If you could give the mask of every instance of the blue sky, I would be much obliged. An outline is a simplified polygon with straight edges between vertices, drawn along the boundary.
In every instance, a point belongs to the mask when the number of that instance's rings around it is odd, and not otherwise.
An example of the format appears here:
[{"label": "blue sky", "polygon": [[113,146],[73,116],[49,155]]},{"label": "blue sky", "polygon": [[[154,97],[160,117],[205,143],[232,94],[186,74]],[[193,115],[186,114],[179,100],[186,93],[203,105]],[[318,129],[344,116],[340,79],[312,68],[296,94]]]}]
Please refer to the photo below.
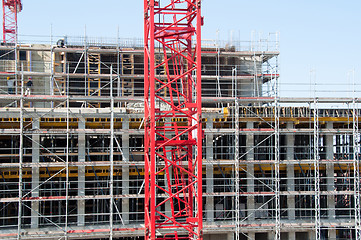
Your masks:
[{"label": "blue sky", "polygon": [[[295,95],[305,96],[310,87],[306,86],[301,87],[287,84],[308,84],[312,82],[313,88],[315,84],[321,95],[321,90],[330,89],[333,95],[347,96],[352,93],[333,92],[342,89],[352,89],[352,72],[354,68],[356,84],[361,84],[361,32],[360,28],[361,18],[359,12],[361,8],[361,1],[353,0],[344,1],[328,0],[306,0],[300,1],[280,0],[268,1],[264,0],[252,1],[230,0],[219,1],[213,0],[203,0],[203,14],[205,18],[205,24],[203,30],[203,39],[216,39],[218,29],[220,39],[229,40],[232,32],[235,40],[251,40],[252,32],[263,33],[264,37],[270,32],[280,32],[281,39],[280,46],[281,53],[280,57],[281,89],[287,89],[282,95]],[[53,35],[83,36],[86,24],[87,35],[97,37],[116,37],[118,26],[120,31],[120,37],[142,38],[143,34],[143,0],[137,0],[71,0],[23,0],[23,10],[19,15],[19,35],[50,35],[52,29]],[[301,89],[306,91],[294,92]],[[361,97],[361,91],[357,94]]]}]

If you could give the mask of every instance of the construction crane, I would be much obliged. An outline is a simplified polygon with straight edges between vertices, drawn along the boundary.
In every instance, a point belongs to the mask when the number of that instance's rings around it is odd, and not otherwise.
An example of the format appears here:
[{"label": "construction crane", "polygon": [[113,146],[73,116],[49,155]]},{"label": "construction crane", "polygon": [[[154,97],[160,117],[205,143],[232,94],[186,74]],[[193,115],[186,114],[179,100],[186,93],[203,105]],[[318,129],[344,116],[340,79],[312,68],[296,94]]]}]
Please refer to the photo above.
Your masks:
[{"label": "construction crane", "polygon": [[[174,239],[203,239],[202,210],[202,151],[201,82],[201,27],[202,23],[201,10],[201,0],[144,0],[144,58],[145,142],[145,239],[157,240]],[[181,124],[177,119],[183,119]]]},{"label": "construction crane", "polygon": [[21,0],[3,0],[3,42],[6,43],[11,43],[15,44],[17,41],[17,22],[18,18],[17,17],[18,13],[22,10],[22,5]]}]

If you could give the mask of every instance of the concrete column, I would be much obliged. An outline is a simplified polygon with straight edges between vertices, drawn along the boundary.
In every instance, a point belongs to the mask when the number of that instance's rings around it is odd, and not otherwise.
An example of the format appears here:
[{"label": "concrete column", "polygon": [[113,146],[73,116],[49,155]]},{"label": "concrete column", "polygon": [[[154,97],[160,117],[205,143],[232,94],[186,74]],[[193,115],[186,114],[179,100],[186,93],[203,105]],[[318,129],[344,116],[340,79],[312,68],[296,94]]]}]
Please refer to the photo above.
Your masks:
[{"label": "concrete column", "polygon": [[[295,135],[292,133],[286,135],[286,160],[294,160],[294,151]],[[295,191],[294,184],[295,184],[294,175],[294,165],[293,163],[289,163],[288,165],[287,163],[287,185],[288,191]],[[289,220],[295,220],[295,195],[288,195],[287,197],[288,217]],[[287,122],[287,129],[293,129],[294,127],[294,123],[292,122]]]},{"label": "concrete column", "polygon": [[[79,131],[78,136],[78,161],[79,163],[87,161],[86,160],[86,136],[84,132],[80,131]],[[85,196],[85,166],[78,166],[78,196]],[[78,219],[78,223],[77,221],[78,226],[84,226],[85,224],[85,200],[79,199],[77,203]],[[78,126],[79,130],[81,130],[85,129],[86,128],[85,123],[85,119],[83,118],[79,118]]]},{"label": "concrete column", "polygon": [[[247,133],[246,138],[246,144],[247,160],[254,160],[254,133]],[[254,123],[252,122],[247,122],[246,128],[249,129],[253,129],[254,127]]]},{"label": "concrete column", "polygon": [[[171,210],[171,202],[169,201],[168,200],[165,204],[165,211],[166,211],[165,215],[169,217],[173,216],[172,215]],[[164,175],[166,187],[168,183],[167,184],[167,180],[166,175]],[[172,172],[172,167],[169,167],[169,171]],[[172,181],[171,178],[170,181]]]},{"label": "concrete column", "polygon": [[[214,193],[213,172],[213,164],[209,163],[213,161],[213,134],[211,133],[207,133],[206,136],[206,192],[209,193]],[[214,197],[206,197],[206,204],[205,208],[206,212],[206,219],[211,222],[214,221]],[[206,127],[209,131],[213,129],[213,118],[210,116],[207,117]]]},{"label": "concrete column", "polygon": [[[292,164],[288,164],[287,167],[287,190],[291,192],[295,191],[295,190],[294,183],[295,185],[294,176],[294,165]],[[295,195],[288,195],[287,198],[288,217],[289,220],[295,220]]]},{"label": "concrete column", "polygon": [[[249,163],[248,165],[247,163],[247,192],[254,192],[254,165],[253,163]],[[247,196],[247,212],[248,220],[254,220],[255,218],[255,200],[254,196]]]},{"label": "concrete column", "polygon": [[227,234],[227,240],[233,240],[234,238],[234,234],[235,233],[231,232]]},{"label": "concrete column", "polygon": [[[294,133],[290,133],[285,135],[286,139],[286,159],[289,160],[293,160],[295,159],[294,155],[294,151],[295,135]],[[287,122],[287,129],[293,129],[294,127],[294,123],[292,122]]]},{"label": "concrete column", "polygon": [[[334,181],[334,164],[332,163],[327,163],[326,166],[327,185],[327,191],[333,191],[335,190]],[[335,219],[335,206],[336,208],[335,200],[335,195],[331,194],[327,196],[327,201],[328,217],[331,219]]]},{"label": "concrete column", "polygon": [[332,228],[329,228],[328,231],[328,239],[331,240],[336,240],[337,238],[336,229]]},{"label": "concrete column", "polygon": [[288,240],[296,240],[296,233],[294,232],[288,232]]},{"label": "concrete column", "polygon": [[[334,162],[330,162],[326,164],[327,187],[327,191],[333,191],[335,190],[334,181]],[[335,199],[335,195],[331,194],[327,196],[327,200],[328,216],[331,219],[335,219],[335,206],[336,208]],[[328,134],[327,136],[326,134],[326,159],[331,160],[333,160],[333,136],[332,134]],[[332,128],[333,130],[333,122],[327,122],[326,128],[331,130]]]},{"label": "concrete column", "polygon": [[[129,118],[124,116],[122,124],[122,130],[126,130],[122,135],[122,143],[123,161],[129,161],[130,159],[129,146],[129,133],[126,131],[129,130]],[[124,195],[129,194],[129,166],[124,165],[122,168],[122,194]],[[123,198],[122,201],[122,216],[124,223],[125,224],[129,224],[129,214],[130,210],[129,205],[129,199],[127,198]]]},{"label": "concrete column", "polygon": [[314,230],[311,231],[306,233],[307,235],[307,239],[311,240],[316,239],[316,231]]},{"label": "concrete column", "polygon": [[[167,201],[165,204],[165,209],[166,213],[165,214],[170,217],[172,216],[171,211],[171,201]],[[168,183],[167,174],[164,174],[164,178],[166,189],[168,189]],[[170,159],[172,158],[172,154],[171,152],[167,152],[167,158]],[[169,139],[173,137],[175,137],[169,134],[166,134],[166,137]],[[169,172],[172,173],[173,169],[173,167],[171,166],[169,166]],[[172,175],[171,173],[169,177],[170,181],[170,184],[172,184]]]},{"label": "concrete column", "polygon": [[[39,144],[40,140],[40,136],[37,134],[33,134],[32,137],[32,163],[39,163],[40,157]],[[35,165],[32,169],[32,189],[34,189],[32,192],[32,197],[39,197],[39,187],[38,189],[40,179],[39,178],[39,167]],[[34,229],[39,227],[39,214],[38,216],[39,208],[39,201],[32,201],[31,204],[32,211],[31,212],[31,228]],[[32,127],[34,130],[40,128],[39,118],[33,118]]]},{"label": "concrete column", "polygon": [[[253,161],[254,159],[254,134],[252,133],[247,133],[246,138],[246,150],[247,154],[246,157],[247,161]],[[254,192],[254,163],[247,163],[247,192]],[[255,206],[255,200],[254,196],[247,196],[247,209],[248,220],[254,220],[255,218],[255,210],[254,212]],[[247,124],[246,128],[248,129],[252,129],[255,127],[254,126],[253,122],[247,122]]]},{"label": "concrete column", "polygon": [[247,235],[248,235],[248,239],[251,240],[255,240],[255,232],[248,232]]},{"label": "concrete column", "polygon": [[[329,160],[333,160],[333,135],[332,133],[325,135],[326,139],[326,159]],[[332,130],[333,128],[333,122],[327,122],[326,126],[327,130]]]}]

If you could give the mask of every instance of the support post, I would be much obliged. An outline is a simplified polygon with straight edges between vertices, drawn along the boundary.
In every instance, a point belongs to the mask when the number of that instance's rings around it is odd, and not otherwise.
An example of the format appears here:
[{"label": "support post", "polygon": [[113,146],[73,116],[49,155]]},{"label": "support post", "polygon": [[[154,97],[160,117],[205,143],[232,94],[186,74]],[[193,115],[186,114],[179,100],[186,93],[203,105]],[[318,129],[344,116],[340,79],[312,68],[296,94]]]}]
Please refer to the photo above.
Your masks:
[{"label": "support post", "polygon": [[[295,190],[295,182],[294,169],[294,165],[292,164],[287,164],[287,190],[290,192],[294,192]],[[295,220],[296,216],[295,211],[295,195],[291,195],[291,194],[287,196],[287,201],[288,215],[288,219],[291,220]]]},{"label": "support post", "polygon": [[[246,138],[246,151],[247,153],[246,157],[247,161],[253,161],[254,159],[254,134],[252,133],[247,133]],[[251,163],[247,163],[247,192],[254,192],[254,183],[255,185],[254,176],[254,162],[249,162]],[[247,211],[248,219],[251,220],[251,221],[255,219],[255,197],[253,196],[247,196]],[[247,122],[247,129],[252,129],[255,127],[254,126],[253,122]]]},{"label": "support post", "polygon": [[288,240],[296,240],[296,232],[292,231],[290,232],[288,232]]},{"label": "support post", "polygon": [[[125,195],[129,194],[129,165],[123,165],[122,168],[122,194]],[[126,131],[122,134],[122,143],[123,161],[129,161],[130,157],[129,142],[129,133]],[[129,203],[129,198],[123,198],[122,201],[122,216],[124,224],[129,224],[129,214],[130,210]],[[123,130],[128,130],[129,128],[129,118],[124,116],[122,124],[122,128]]]},{"label": "support post", "polygon": [[328,239],[331,240],[336,240],[337,238],[337,234],[335,233],[337,233],[335,228],[329,228],[328,231]]},{"label": "support post", "polygon": [[[327,187],[327,191],[335,191],[334,180],[334,172],[335,174],[334,167],[334,162],[332,162],[333,158],[333,136],[332,134],[328,134],[324,137],[326,137],[326,159],[331,161],[326,163],[326,167]],[[328,194],[327,196],[327,200],[328,218],[331,219],[335,219],[335,209],[336,205],[335,200],[335,195],[333,194]],[[332,130],[333,128],[333,122],[327,122],[326,125],[327,130]]]},{"label": "support post", "polygon": [[[294,149],[295,137],[294,133],[291,133],[286,135],[286,160],[290,161],[294,160]],[[288,165],[287,163],[287,189],[290,193],[291,192],[295,191],[295,186],[294,165],[293,163],[289,163]],[[288,195],[287,198],[288,218],[290,220],[295,220],[295,195]],[[287,129],[293,129],[294,127],[294,123],[292,122],[287,122]]]},{"label": "support post", "polygon": [[[213,171],[213,148],[213,133],[209,132],[206,135],[206,162],[208,163],[206,166],[206,192],[208,193],[212,193],[214,192]],[[212,222],[214,221],[214,197],[210,196],[206,198],[206,204],[205,208],[206,212],[206,217],[207,221]],[[206,128],[209,130],[213,130],[213,120],[210,114],[207,117]]]},{"label": "support post", "polygon": [[316,240],[320,240],[321,238],[321,222],[320,217],[321,213],[320,198],[320,167],[319,162],[320,158],[319,153],[319,127],[318,106],[318,100],[319,99],[315,98],[313,104],[313,112],[314,134],[313,151],[314,163],[314,192],[315,190],[314,199],[315,203],[314,201],[315,209],[314,207],[315,217],[315,238]]},{"label": "support post", "polygon": [[[169,217],[173,216],[172,215],[172,208],[170,200],[165,203],[165,214]],[[172,184],[172,174],[167,175],[166,173],[164,176],[165,186],[170,186],[167,184]],[[168,159],[171,159],[172,157],[171,151],[166,153]],[[173,171],[173,167],[169,167],[169,171],[171,172]],[[166,133],[166,137],[169,138],[172,136],[167,134]]]},{"label": "support post", "polygon": [[247,235],[249,240],[255,240],[255,232],[248,232]]},{"label": "support post", "polygon": [[[39,134],[36,133],[32,135],[32,162],[34,165],[32,168],[32,197],[36,198],[39,197],[39,180],[40,182],[39,175],[39,166],[35,165],[39,163],[40,158],[40,154],[39,147],[40,138]],[[39,227],[39,201],[31,201],[31,229],[35,229]],[[32,127],[33,131],[40,128],[40,119],[38,118],[33,118]]]},{"label": "support post", "polygon": [[110,109],[111,110],[110,117],[111,121],[110,126],[111,133],[110,136],[110,154],[109,158],[110,162],[110,167],[109,171],[110,177],[109,175],[110,180],[109,184],[110,192],[109,190],[110,195],[109,204],[109,218],[110,234],[109,239],[112,240],[113,238],[113,228],[114,221],[113,223],[114,209],[114,107],[113,86],[113,81],[112,77],[113,71],[113,67],[111,64],[110,73],[111,73],[110,80],[110,98],[111,96]]},{"label": "support post", "polygon": [[[235,234],[236,240],[240,240],[240,203],[239,194],[240,189],[239,182],[240,184],[239,173],[240,167],[239,162],[240,164],[239,153],[239,136],[240,132],[239,123],[239,102],[237,97],[236,95],[235,102],[235,120],[234,118],[235,124],[235,150],[235,154],[234,158],[235,162],[235,195],[236,193],[235,200],[235,221],[236,229]],[[235,71],[235,75],[237,75],[237,71]],[[237,87],[234,88],[237,89]]]},{"label": "support post", "polygon": [[[17,238],[18,240],[21,239],[22,226],[23,204],[22,200],[23,196],[23,171],[24,139],[24,87],[24,77],[22,73],[21,77],[21,89],[20,110],[20,122],[19,143],[19,170],[18,191],[18,207]],[[22,71],[23,73],[23,65],[22,67]],[[17,67],[16,70],[17,72]]]},{"label": "support post", "polygon": [[[79,117],[78,127],[80,131],[79,130],[78,137],[78,162],[83,164],[86,160],[86,137],[85,132],[84,132],[80,130],[85,130],[86,126],[85,125],[85,119],[81,117],[80,119]],[[78,196],[85,196],[85,166],[80,165],[79,167],[78,165]],[[78,216],[77,223],[78,226],[85,226],[85,200],[81,199],[79,199],[77,203]]]},{"label": "support post", "polygon": [[360,144],[359,121],[358,99],[353,99],[353,157],[354,179],[354,209],[355,227],[354,225],[355,231],[355,235],[356,239],[360,239],[361,237],[361,215],[360,210],[361,212],[360,201],[360,161],[359,157],[360,151]]},{"label": "support post", "polygon": [[[293,160],[295,159],[294,154],[295,135],[294,133],[290,133],[286,135],[285,134],[286,140],[286,159],[289,160]],[[286,127],[288,130],[296,128],[295,127],[294,122],[286,122],[287,126]]]},{"label": "support post", "polygon": [[[281,212],[280,205],[280,152],[279,147],[280,149],[279,132],[279,109],[278,96],[276,96],[275,99],[274,114],[275,114],[274,118],[275,122],[274,121],[275,139],[275,151],[274,149],[275,155],[275,219],[276,223],[275,224],[275,234],[274,239],[276,240],[280,240],[281,236],[281,227],[280,216]],[[270,236],[269,239],[271,239]]]}]

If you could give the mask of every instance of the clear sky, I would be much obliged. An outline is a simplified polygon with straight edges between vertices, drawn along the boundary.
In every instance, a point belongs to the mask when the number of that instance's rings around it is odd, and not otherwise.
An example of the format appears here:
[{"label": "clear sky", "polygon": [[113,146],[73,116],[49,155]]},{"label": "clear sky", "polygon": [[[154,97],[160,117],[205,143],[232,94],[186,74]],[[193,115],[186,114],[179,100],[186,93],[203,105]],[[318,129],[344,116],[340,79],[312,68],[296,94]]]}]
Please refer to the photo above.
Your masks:
[{"label": "clear sky", "polygon": [[[203,39],[216,39],[218,29],[220,39],[230,40],[231,34],[235,40],[251,40],[252,32],[262,33],[265,37],[270,32],[280,32],[281,39],[280,46],[280,59],[281,89],[288,90],[280,93],[284,95],[294,95],[296,89],[310,90],[310,83],[320,92],[325,89],[333,90],[332,96],[351,96],[353,93],[336,92],[352,89],[353,78],[359,91],[361,88],[361,1],[357,0],[301,0],[297,1],[287,0],[255,0],[251,1],[239,0],[203,0],[203,14],[205,18],[205,24],[203,30]],[[88,36],[99,37],[116,37],[118,28],[120,32],[120,37],[129,38],[143,38],[143,0],[23,0],[23,10],[19,15],[19,34],[24,35],[57,35],[82,36],[86,30]],[[288,85],[291,83],[308,85],[303,87]],[[310,96],[305,92],[299,92],[295,95],[304,96]],[[353,68],[355,77],[351,78]],[[26,36],[22,36],[21,39],[26,39]],[[357,95],[361,97],[361,91]]]}]

